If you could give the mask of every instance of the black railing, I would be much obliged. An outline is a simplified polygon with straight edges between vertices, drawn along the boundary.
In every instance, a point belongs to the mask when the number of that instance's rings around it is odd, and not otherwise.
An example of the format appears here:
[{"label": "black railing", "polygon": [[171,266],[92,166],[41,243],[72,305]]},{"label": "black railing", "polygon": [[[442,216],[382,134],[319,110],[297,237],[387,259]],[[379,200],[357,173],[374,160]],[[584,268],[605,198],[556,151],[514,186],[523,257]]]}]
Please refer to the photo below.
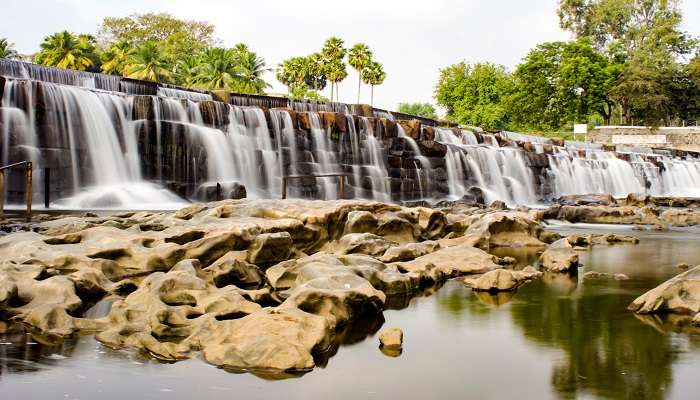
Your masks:
[{"label": "black railing", "polygon": [[5,171],[12,168],[23,167],[25,168],[25,178],[26,188],[25,192],[26,204],[26,219],[29,223],[31,219],[33,190],[32,181],[32,168],[33,166],[31,161],[22,161],[4,166],[0,166],[0,218],[4,217],[5,189]]}]

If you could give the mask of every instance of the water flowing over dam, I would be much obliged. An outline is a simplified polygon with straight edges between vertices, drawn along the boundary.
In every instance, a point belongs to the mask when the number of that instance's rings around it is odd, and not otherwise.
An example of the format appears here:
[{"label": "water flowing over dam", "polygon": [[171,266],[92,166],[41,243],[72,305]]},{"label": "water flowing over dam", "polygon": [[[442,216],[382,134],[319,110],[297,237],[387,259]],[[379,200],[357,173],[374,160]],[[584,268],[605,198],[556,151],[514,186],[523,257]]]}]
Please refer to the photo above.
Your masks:
[{"label": "water flowing over dam", "polygon": [[[606,193],[621,197],[631,193],[700,197],[700,161],[695,154],[558,141],[508,132],[489,134],[476,129],[437,127],[437,122],[357,105],[298,101],[255,95],[231,95],[228,99],[205,92],[106,75],[50,68],[16,61],[0,60],[0,166],[29,159],[35,165],[35,197],[42,200],[45,187],[49,188],[52,207],[162,209],[177,207],[189,201],[222,198],[281,198],[283,176],[304,175],[290,182],[288,197],[337,199],[337,177],[312,177],[319,174],[347,174],[346,198],[363,198],[383,201],[452,200],[467,197],[489,203],[498,199],[510,204],[535,204],[567,194]],[[24,192],[22,171],[7,171],[6,198],[11,202],[20,202]],[[42,180],[47,170],[50,178],[47,186]]]}]

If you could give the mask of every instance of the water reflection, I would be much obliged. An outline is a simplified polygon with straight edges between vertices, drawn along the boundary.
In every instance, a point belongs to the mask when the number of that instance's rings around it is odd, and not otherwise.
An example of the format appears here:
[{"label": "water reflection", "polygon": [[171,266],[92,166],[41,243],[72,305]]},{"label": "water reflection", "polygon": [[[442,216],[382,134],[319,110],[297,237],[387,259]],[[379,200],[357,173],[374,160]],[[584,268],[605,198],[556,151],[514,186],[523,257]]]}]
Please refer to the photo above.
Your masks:
[{"label": "water reflection", "polygon": [[[412,298],[391,298],[384,313],[369,312],[337,333],[332,346],[316,355],[317,368],[297,379],[273,380],[276,376],[227,373],[196,359],[170,365],[158,363],[131,352],[106,350],[90,337],[74,338],[57,346],[43,345],[19,326],[0,326],[0,393],[10,393],[12,399],[37,398],[58,392],[81,398],[102,398],[103,392],[124,398],[248,398],[322,399],[333,398],[584,398],[594,397],[640,399],[673,398],[694,398],[700,388],[700,333],[688,325],[687,318],[668,316],[636,316],[625,309],[637,296],[677,273],[676,263],[700,264],[700,250],[695,246],[697,236],[644,237],[639,245],[602,246],[580,254],[584,269],[576,276],[548,274],[519,288],[516,292],[493,295],[473,292],[455,280],[438,289],[430,289]],[[388,357],[379,350],[377,335],[386,326],[400,327],[405,333],[404,351],[398,358]],[[630,281],[580,279],[585,270],[629,274]],[[535,263],[537,255],[520,250],[507,255],[518,258],[517,268]],[[104,315],[106,303],[98,303],[89,313],[96,316]],[[78,385],[76,376],[84,376]]]}]

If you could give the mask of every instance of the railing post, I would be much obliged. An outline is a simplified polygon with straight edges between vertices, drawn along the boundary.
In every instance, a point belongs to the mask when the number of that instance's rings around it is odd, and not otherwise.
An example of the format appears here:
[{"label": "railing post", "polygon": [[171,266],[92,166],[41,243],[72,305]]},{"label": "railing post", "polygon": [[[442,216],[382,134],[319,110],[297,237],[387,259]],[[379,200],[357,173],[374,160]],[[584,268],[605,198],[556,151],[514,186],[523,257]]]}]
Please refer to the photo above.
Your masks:
[{"label": "railing post", "polygon": [[50,208],[49,207],[50,201],[50,169],[45,167],[44,172],[44,204],[46,209]]},{"label": "railing post", "polygon": [[287,177],[282,177],[282,199],[286,199],[287,187]]},{"label": "railing post", "polygon": [[216,201],[221,201],[222,199],[222,188],[220,183],[218,182],[217,181],[216,188]]},{"label": "railing post", "polygon": [[0,171],[0,218],[4,218],[4,213],[5,193],[5,173],[4,171]]},{"label": "railing post", "polygon": [[27,162],[26,165],[26,218],[27,222],[31,222],[32,204],[33,193],[32,170],[32,162]]}]

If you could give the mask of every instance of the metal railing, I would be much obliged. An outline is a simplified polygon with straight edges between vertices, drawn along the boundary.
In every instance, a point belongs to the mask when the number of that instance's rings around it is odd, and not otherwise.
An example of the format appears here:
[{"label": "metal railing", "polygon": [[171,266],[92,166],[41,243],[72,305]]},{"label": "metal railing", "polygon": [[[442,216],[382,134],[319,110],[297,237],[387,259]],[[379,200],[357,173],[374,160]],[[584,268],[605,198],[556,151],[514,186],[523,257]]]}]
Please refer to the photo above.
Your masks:
[{"label": "metal railing", "polygon": [[33,166],[31,161],[22,161],[4,166],[0,166],[0,218],[4,217],[5,191],[5,171],[10,169],[24,166],[25,170],[25,178],[26,188],[25,192],[26,204],[26,219],[29,223],[31,219],[32,207],[33,187],[32,182],[33,178],[32,176]]},{"label": "metal railing", "polygon": [[326,174],[321,174],[299,175],[291,175],[282,177],[282,199],[287,199],[287,193],[288,181],[291,179],[316,178],[335,177],[339,177],[338,188],[338,198],[341,199],[343,198],[344,194],[345,181],[348,175],[343,173],[330,173]]}]

